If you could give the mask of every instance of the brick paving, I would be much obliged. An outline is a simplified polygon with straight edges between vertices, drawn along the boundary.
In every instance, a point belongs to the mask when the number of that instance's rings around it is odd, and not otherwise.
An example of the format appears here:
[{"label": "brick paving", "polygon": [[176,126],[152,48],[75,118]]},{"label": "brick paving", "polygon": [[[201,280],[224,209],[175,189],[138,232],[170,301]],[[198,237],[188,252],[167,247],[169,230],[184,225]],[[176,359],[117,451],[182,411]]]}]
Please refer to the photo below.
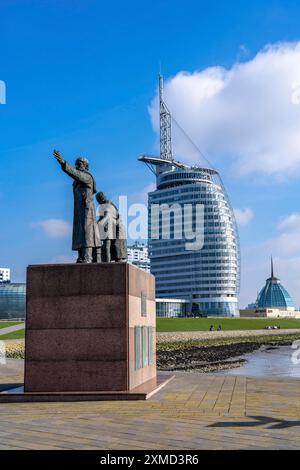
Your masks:
[{"label": "brick paving", "polygon": [[[189,450],[212,449],[300,449],[300,380],[262,379],[181,372],[177,372],[175,378],[161,391],[146,402],[108,402],[0,404],[0,449],[170,449],[185,449]],[[23,382],[23,362],[19,360],[9,360],[7,366],[0,366],[0,384],[18,382]]]}]

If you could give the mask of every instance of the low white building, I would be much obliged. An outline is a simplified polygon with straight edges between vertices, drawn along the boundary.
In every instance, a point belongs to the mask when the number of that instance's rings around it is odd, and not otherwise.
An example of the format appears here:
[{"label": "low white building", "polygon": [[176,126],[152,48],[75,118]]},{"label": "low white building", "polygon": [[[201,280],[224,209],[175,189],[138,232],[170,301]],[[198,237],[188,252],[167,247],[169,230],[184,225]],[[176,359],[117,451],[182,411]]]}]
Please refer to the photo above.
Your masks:
[{"label": "low white building", "polygon": [[128,262],[142,269],[147,272],[150,272],[150,261],[148,252],[148,248],[146,245],[142,244],[135,243],[134,245],[128,247]]},{"label": "low white building", "polygon": [[10,269],[8,268],[0,268],[0,283],[10,282]]},{"label": "low white building", "polygon": [[243,318],[281,318],[290,319],[288,318],[299,319],[300,317],[300,311],[295,310],[295,308],[284,309],[268,308],[254,308],[250,309],[248,308],[240,311],[240,317]]}]

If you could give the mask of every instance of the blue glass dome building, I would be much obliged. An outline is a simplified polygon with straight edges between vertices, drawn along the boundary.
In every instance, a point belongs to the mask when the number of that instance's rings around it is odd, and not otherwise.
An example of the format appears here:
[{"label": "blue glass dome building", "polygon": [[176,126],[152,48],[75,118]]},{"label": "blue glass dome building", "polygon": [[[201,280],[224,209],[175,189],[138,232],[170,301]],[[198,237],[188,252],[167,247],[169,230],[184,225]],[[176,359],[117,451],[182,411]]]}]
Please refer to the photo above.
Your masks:
[{"label": "blue glass dome building", "polygon": [[295,309],[293,301],[290,295],[280,282],[280,280],[274,276],[273,259],[271,262],[271,277],[266,280],[266,284],[260,292],[257,299],[256,304],[256,308],[269,308],[285,310],[293,310]]},{"label": "blue glass dome building", "polygon": [[14,318],[19,319],[24,319],[26,310],[26,284],[18,283],[0,283],[0,319],[10,319]]}]

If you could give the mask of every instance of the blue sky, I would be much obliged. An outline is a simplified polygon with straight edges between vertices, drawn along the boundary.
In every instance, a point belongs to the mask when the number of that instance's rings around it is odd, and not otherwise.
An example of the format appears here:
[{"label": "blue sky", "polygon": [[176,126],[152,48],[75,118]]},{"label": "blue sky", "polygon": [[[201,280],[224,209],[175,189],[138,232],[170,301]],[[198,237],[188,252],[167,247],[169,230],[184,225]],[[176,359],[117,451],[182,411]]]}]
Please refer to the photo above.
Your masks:
[{"label": "blue sky", "polygon": [[[0,4],[0,80],[6,81],[7,103],[0,106],[0,221],[0,265],[12,267],[13,280],[24,280],[26,265],[66,260],[71,256],[69,232],[63,230],[60,237],[49,236],[41,222],[56,219],[68,222],[72,221],[72,196],[70,183],[51,156],[53,148],[58,148],[71,163],[80,154],[88,156],[99,187],[115,199],[120,194],[128,194],[132,199],[141,198],[153,180],[146,168],[136,160],[140,153],[156,153],[157,140],[148,109],[156,93],[157,77],[160,65],[169,85],[182,70],[190,74],[218,66],[230,71],[236,63],[250,63],[267,44],[290,43],[300,40],[300,3],[295,1],[238,1],[218,2],[195,0],[177,1],[116,1],[112,3],[93,0],[52,1],[2,0]],[[280,179],[280,166],[261,173],[257,167],[238,172],[232,163],[233,147],[215,149],[210,142],[204,142],[205,149],[220,170],[233,206],[242,213],[240,229],[243,264],[243,278],[241,304],[252,301],[268,274],[270,251],[274,254],[279,276],[299,305],[300,301],[300,251],[298,246],[286,253],[280,244],[298,237],[299,185],[297,161],[284,168]],[[198,130],[187,121],[182,122],[186,130],[195,136]],[[179,112],[170,86],[170,103],[174,103],[174,115],[180,120]]]}]

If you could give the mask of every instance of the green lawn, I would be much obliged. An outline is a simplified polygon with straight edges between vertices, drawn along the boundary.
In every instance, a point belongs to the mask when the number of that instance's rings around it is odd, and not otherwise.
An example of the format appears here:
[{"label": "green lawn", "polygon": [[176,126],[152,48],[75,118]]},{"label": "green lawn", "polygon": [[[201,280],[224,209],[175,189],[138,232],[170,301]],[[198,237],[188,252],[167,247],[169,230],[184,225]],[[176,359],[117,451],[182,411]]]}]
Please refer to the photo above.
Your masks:
[{"label": "green lawn", "polygon": [[22,322],[20,322],[6,321],[0,321],[0,329],[9,327],[20,324],[20,323],[24,323]]},{"label": "green lawn", "polygon": [[209,331],[210,326],[213,324],[216,330],[220,324],[222,326],[222,330],[254,330],[263,329],[267,326],[279,326],[283,329],[300,329],[300,319],[253,319],[231,318],[169,318],[170,319],[157,318],[157,332],[196,331]]},{"label": "green lawn", "polygon": [[2,335],[0,335],[0,341],[5,340],[23,339],[25,338],[25,329],[23,329],[14,332]]}]

